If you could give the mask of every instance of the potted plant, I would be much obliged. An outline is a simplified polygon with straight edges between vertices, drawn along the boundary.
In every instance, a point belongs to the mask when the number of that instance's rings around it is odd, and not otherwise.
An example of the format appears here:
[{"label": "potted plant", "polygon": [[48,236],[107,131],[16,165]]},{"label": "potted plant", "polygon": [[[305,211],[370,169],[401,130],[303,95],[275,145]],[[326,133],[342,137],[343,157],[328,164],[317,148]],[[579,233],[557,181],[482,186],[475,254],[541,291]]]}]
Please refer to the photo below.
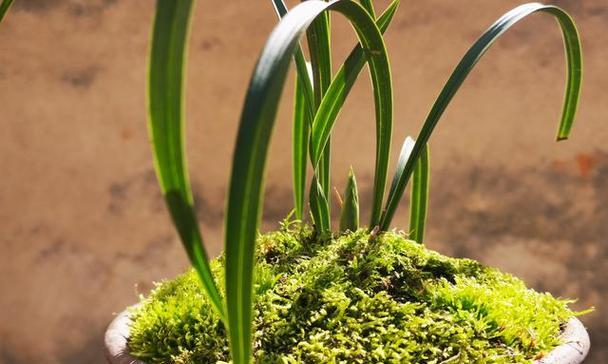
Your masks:
[{"label": "potted plant", "polygon": [[[161,284],[139,304],[118,315],[106,332],[106,348],[110,363],[199,363],[208,362],[259,363],[336,362],[512,363],[516,362],[581,363],[590,347],[587,333],[568,306],[570,302],[528,289],[519,279],[471,260],[445,257],[423,247],[428,197],[429,163],[427,142],[440,117],[476,63],[498,37],[526,16],[540,11],[555,17],[561,29],[567,57],[567,83],[563,110],[556,140],[568,138],[578,103],[582,69],[580,43],[575,24],[567,13],[555,6],[532,3],[516,7],[492,24],[468,50],[439,94],[416,140],[408,137],[403,144],[393,178],[386,194],[393,117],[391,72],[382,35],[391,22],[401,0],[395,0],[377,17],[371,0],[305,1],[288,12],[283,0],[272,0],[281,19],[263,48],[247,91],[234,152],[225,222],[225,253],[209,261],[194,211],[185,158],[183,132],[183,71],[192,0],[158,0],[150,53],[148,88],[149,128],[158,180],[172,219],[194,269]],[[333,126],[349,92],[365,64],[370,72],[375,106],[376,156],[371,218],[368,226],[360,226],[358,192],[354,171],[350,171],[346,189],[341,199],[339,227],[332,228],[330,216],[330,139]],[[277,108],[292,58],[297,68],[293,122],[293,174],[294,210],[277,231],[259,235],[258,228],[264,189],[264,169]],[[337,72],[331,70],[330,13],[340,13],[352,24],[360,41]],[[407,233],[391,230],[392,218],[411,178],[410,226]],[[311,63],[307,63],[299,42],[306,33]],[[308,189],[307,169],[309,159],[313,170]]]}]

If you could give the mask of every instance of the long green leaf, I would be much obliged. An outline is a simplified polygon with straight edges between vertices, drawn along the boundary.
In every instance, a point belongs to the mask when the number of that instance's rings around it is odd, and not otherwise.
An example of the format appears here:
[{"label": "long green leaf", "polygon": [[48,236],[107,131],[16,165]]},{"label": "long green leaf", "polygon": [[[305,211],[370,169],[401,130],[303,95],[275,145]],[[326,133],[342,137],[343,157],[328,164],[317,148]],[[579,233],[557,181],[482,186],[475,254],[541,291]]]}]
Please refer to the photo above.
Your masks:
[{"label": "long green leaf", "polygon": [[14,0],[3,0],[1,4],[0,2],[0,20],[1,22],[6,13],[10,7],[13,1]]},{"label": "long green leaf", "polygon": [[331,52],[329,26],[329,13],[322,13],[311,25],[307,31],[307,36],[312,67],[313,75],[313,83],[315,110],[319,106],[324,95],[331,82],[332,73],[331,72]]},{"label": "long green leaf", "polygon": [[349,171],[346,189],[345,190],[340,219],[340,231],[356,231],[359,227],[359,201],[357,183],[352,166]]},{"label": "long green leaf", "polygon": [[561,119],[558,127],[557,140],[566,139],[570,133],[578,103],[582,77],[582,59],[579,36],[574,22],[566,12],[555,6],[532,3],[519,6],[507,13],[491,26],[473,45],[464,56],[451,75],[438,97],[424,123],[403,174],[397,183],[397,187],[393,193],[389,195],[381,221],[381,230],[388,229],[404,191],[408,180],[412,173],[416,162],[420,157],[437,123],[453,97],[475,65],[497,38],[519,21],[531,14],[538,12],[548,13],[556,18],[561,29],[563,37],[567,62],[567,79],[564,102]]},{"label": "long green leaf", "polygon": [[345,0],[328,3],[317,0],[309,0],[297,6],[287,14],[271,34],[258,61],[246,97],[239,128],[233,160],[226,214],[225,236],[226,272],[226,298],[229,336],[233,362],[237,364],[248,363],[251,352],[251,336],[254,260],[255,242],[261,209],[263,193],[263,179],[271,132],[273,128],[279,100],[284,84],[290,60],[297,48],[299,39],[310,23],[325,10],[334,10],[346,16],[354,27],[370,58],[369,62],[374,74],[388,71],[388,64],[381,35],[373,20],[359,4]]},{"label": "long green leaf", "polygon": [[427,144],[423,150],[421,156],[416,163],[413,175],[411,188],[409,232],[411,239],[419,243],[423,243],[426,223],[429,199],[430,162],[429,161],[429,149]]},{"label": "long green leaf", "polygon": [[[373,59],[369,50],[357,45],[347,58],[343,66],[338,70],[323,99],[315,116],[311,137],[312,141],[311,152],[314,164],[318,164],[320,153],[325,148],[338,115],[351,89],[368,58]],[[374,85],[374,96],[376,104],[376,157],[372,209],[370,226],[376,226],[379,222],[386,183],[390,150],[390,142],[392,130],[392,122],[386,122],[392,119],[392,91],[390,83],[390,69],[377,74],[372,73],[372,81]],[[376,23],[381,32],[385,31],[390,23],[398,7],[400,2],[397,0],[392,2],[378,19]]]},{"label": "long green leaf", "polygon": [[[301,46],[298,43],[294,56],[297,74],[296,81],[296,89],[294,106],[293,149],[293,192],[295,204],[295,212],[298,219],[302,220],[304,215],[304,204],[306,185],[306,176],[309,147],[310,126],[312,122],[316,108],[314,101],[311,70],[305,59]],[[272,0],[273,5],[279,19],[283,18],[289,11],[283,0]],[[316,211],[315,214],[321,216],[321,211]]]},{"label": "long green leaf", "polygon": [[[331,81],[331,54],[329,24],[330,20],[329,13],[322,13],[319,17],[314,20],[307,31],[307,36],[312,68],[313,77],[314,103],[313,110],[316,112]],[[326,227],[331,231],[330,208],[329,200],[320,198],[330,196],[330,172],[331,152],[329,140],[322,154],[319,165],[315,167],[314,171],[318,181],[324,194],[319,194],[317,190],[310,189],[316,193],[310,196],[311,208],[320,209],[312,214],[314,218],[325,218],[328,220],[320,222],[315,220],[315,227]],[[326,231],[320,230],[319,232],[323,233]],[[319,199],[314,202],[313,199]]]},{"label": "long green leaf", "polygon": [[306,109],[306,102],[304,94],[304,87],[297,76],[295,81],[294,108],[294,120],[292,136],[293,176],[293,184],[295,211],[296,218],[302,221],[303,217],[306,182],[308,151],[311,121]]},{"label": "long green leaf", "polygon": [[156,9],[149,62],[149,72],[147,93],[148,105],[148,126],[154,157],[154,162],[158,180],[172,219],[191,262],[201,279],[204,288],[217,312],[224,319],[222,300],[212,275],[193,206],[193,200],[188,175],[184,146],[183,129],[184,91],[183,78],[192,1],[158,0]]}]

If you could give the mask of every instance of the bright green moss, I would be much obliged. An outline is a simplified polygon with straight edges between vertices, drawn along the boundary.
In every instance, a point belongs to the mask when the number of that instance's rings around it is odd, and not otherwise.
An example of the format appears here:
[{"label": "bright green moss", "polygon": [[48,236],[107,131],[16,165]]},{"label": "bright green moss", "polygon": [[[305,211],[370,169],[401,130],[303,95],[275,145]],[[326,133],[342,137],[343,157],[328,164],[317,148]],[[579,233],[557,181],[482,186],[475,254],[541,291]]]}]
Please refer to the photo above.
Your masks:
[{"label": "bright green moss", "polygon": [[[559,345],[558,334],[563,323],[574,314],[567,306],[569,302],[527,289],[519,279],[469,260],[445,257],[394,233],[386,233],[373,239],[363,230],[324,242],[316,241],[309,228],[286,224],[281,231],[261,236],[258,242],[258,261],[256,279],[254,354],[257,363],[374,363],[397,362],[428,363],[526,363]],[[132,354],[150,363],[172,363],[187,364],[229,361],[228,346],[225,329],[203,294],[196,274],[190,271],[172,280],[161,283],[133,312],[134,321],[129,342]],[[222,257],[211,264],[217,277],[222,275]]]}]

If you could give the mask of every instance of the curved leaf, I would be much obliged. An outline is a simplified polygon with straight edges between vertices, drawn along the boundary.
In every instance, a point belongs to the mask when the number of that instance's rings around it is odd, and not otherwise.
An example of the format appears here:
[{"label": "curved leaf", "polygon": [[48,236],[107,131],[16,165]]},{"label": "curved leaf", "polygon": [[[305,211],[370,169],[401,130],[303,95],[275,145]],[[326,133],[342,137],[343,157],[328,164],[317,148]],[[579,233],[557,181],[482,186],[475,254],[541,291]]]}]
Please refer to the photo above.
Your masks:
[{"label": "curved leaf", "polygon": [[[330,18],[328,13],[323,13],[313,21],[307,32],[308,45],[311,61],[313,77],[314,105],[313,110],[316,112],[327,89],[331,81],[331,55],[329,25]],[[329,201],[325,197],[330,195],[330,168],[331,152],[329,140],[326,147],[323,151],[319,165],[313,170],[316,176],[323,193],[319,195],[319,191],[314,190],[315,193],[310,195],[311,209],[319,209],[317,212],[313,211],[313,218],[325,218],[325,221],[319,221],[315,220],[315,227],[327,227],[328,232],[331,230],[330,207]],[[320,230],[321,234],[327,231]]]},{"label": "curved leaf", "polygon": [[192,1],[159,0],[157,4],[149,60],[149,71],[147,92],[148,106],[148,127],[153,151],[156,174],[170,214],[186,251],[203,284],[205,290],[217,312],[224,318],[222,300],[212,275],[203,243],[193,205],[192,193],[189,182],[184,146],[183,129],[183,112],[184,108],[183,89],[183,79],[186,49]]},{"label": "curved leaf", "polygon": [[324,11],[329,9],[342,13],[350,20],[367,52],[372,73],[378,79],[378,73],[388,72],[388,64],[381,35],[373,20],[359,4],[346,0],[327,3],[317,0],[309,0],[297,6],[287,14],[271,34],[258,61],[246,97],[241,119],[233,160],[227,206],[225,232],[226,276],[226,298],[230,345],[234,364],[247,363],[251,353],[252,296],[255,242],[261,209],[261,202],[263,194],[263,179],[271,132],[273,128],[279,100],[284,84],[290,60],[297,48],[301,35],[313,20]]},{"label": "curved leaf", "polygon": [[564,42],[567,60],[567,80],[564,104],[557,134],[557,140],[566,139],[570,133],[578,103],[582,76],[582,60],[579,36],[574,22],[566,12],[555,6],[531,3],[519,6],[504,15],[489,28],[473,45],[464,56],[451,75],[438,97],[424,123],[412,152],[412,156],[408,161],[404,172],[400,178],[393,193],[389,194],[385,209],[383,213],[380,226],[382,230],[388,229],[404,191],[408,180],[413,171],[415,163],[420,157],[427,142],[441,116],[468,75],[475,65],[497,38],[519,21],[531,14],[538,12],[548,13],[556,18],[561,29]]},{"label": "curved leaf", "polygon": [[[304,213],[304,203],[306,184],[306,176],[309,147],[310,126],[312,122],[316,108],[314,98],[312,70],[309,63],[306,62],[303,52],[299,44],[297,45],[294,57],[297,73],[296,82],[296,90],[294,108],[294,134],[293,149],[293,180],[295,207],[295,212],[298,219],[302,220]],[[272,0],[273,5],[280,20],[289,12],[283,0]],[[315,211],[312,216],[323,216],[322,211]],[[320,226],[325,225],[325,222],[317,222],[315,226]],[[316,201],[312,205],[318,208],[321,205]]]}]

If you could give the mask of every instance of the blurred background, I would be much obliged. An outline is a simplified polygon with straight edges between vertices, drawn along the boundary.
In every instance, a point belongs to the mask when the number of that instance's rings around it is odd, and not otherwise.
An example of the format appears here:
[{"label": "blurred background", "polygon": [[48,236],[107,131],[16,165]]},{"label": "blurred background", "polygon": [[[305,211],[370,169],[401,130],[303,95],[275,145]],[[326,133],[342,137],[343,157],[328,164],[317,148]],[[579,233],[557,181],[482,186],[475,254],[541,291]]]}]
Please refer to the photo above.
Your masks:
[{"label": "blurred background", "polygon": [[[113,315],[136,301],[156,281],[181,273],[189,264],[168,218],[156,183],[146,129],[145,87],[147,48],[154,7],[153,1],[79,0],[17,0],[0,27],[0,170],[0,363],[104,363],[102,333]],[[607,119],[608,4],[603,0],[553,1],[573,14],[582,35],[585,70],[581,104],[571,140],[555,144],[554,133],[559,118],[565,78],[564,54],[559,30],[552,18],[541,14],[530,17],[501,38],[478,65],[446,113],[431,142],[432,169],[430,222],[426,245],[443,253],[476,259],[524,278],[530,286],[557,296],[579,298],[576,308],[596,307],[596,311],[582,318],[592,337],[591,363],[608,363],[608,243],[608,132]],[[260,49],[277,20],[269,1],[234,0],[225,2],[200,1],[194,12],[188,66],[187,121],[189,161],[199,216],[209,252],[214,255],[221,251],[224,198],[237,124],[246,86]],[[499,16],[522,1],[474,0],[446,1],[404,1],[385,37],[394,71],[395,120],[393,166],[405,135],[415,135],[439,90],[468,46]],[[365,212],[369,212],[374,153],[373,106],[368,76],[364,72],[341,114],[333,144],[333,184],[342,191],[349,165],[357,172]],[[268,169],[264,230],[270,229],[291,210],[290,122],[292,86],[287,86],[284,96]],[[343,19],[334,15],[336,66],[356,43],[351,29]],[[407,228],[407,208],[402,208],[393,223],[400,228]],[[383,9],[388,1],[377,1],[377,9]]]}]

